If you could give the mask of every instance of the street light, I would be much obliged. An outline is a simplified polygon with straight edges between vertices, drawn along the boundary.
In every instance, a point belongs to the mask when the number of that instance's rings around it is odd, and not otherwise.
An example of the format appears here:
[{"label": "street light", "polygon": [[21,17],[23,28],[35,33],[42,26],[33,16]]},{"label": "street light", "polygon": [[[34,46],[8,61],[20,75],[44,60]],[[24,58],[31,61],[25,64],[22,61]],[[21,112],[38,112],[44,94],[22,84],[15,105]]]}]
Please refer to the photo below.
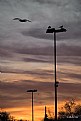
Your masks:
[{"label": "street light", "polygon": [[35,90],[27,90],[27,92],[31,92],[32,94],[32,121],[34,121],[34,113],[33,102],[33,93],[38,91],[34,89]]},{"label": "street light", "polygon": [[55,73],[54,72],[55,77],[55,86],[54,84],[55,88],[55,121],[57,121],[57,91],[58,83],[60,82],[57,82],[56,77],[56,33],[64,32],[68,31],[62,26],[60,26],[59,29],[51,28],[51,26],[49,26],[46,32],[47,33],[54,33],[54,63],[55,67],[54,65]]}]

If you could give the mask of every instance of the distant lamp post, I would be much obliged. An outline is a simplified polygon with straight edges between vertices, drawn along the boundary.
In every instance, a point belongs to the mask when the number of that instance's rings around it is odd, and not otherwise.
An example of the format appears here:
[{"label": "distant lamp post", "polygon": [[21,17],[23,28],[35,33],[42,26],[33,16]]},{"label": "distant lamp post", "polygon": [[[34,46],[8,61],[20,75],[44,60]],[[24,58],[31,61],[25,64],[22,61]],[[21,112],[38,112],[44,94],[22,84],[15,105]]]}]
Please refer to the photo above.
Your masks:
[{"label": "distant lamp post", "polygon": [[32,94],[32,121],[34,121],[34,110],[33,99],[33,93],[38,91],[34,89],[35,90],[27,90],[27,92],[31,92]]},{"label": "distant lamp post", "polygon": [[54,63],[55,67],[54,65],[55,74],[54,72],[55,80],[55,85],[54,83],[55,89],[55,121],[57,121],[57,91],[58,83],[60,83],[56,81],[56,33],[64,32],[68,31],[62,26],[60,26],[59,29],[51,28],[51,26],[49,26],[46,32],[47,33],[54,33]]}]

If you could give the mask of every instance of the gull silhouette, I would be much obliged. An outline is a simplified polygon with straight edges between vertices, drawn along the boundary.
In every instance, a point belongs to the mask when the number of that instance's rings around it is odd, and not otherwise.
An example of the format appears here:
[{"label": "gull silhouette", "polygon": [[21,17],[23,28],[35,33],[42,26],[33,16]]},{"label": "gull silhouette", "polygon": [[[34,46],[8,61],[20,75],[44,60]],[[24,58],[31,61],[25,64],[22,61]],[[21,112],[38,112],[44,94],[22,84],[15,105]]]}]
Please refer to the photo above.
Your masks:
[{"label": "gull silhouette", "polygon": [[21,22],[32,22],[30,20],[26,19],[15,18],[12,20],[19,20]]},{"label": "gull silhouette", "polygon": [[63,28],[63,25],[59,27],[59,28]]}]

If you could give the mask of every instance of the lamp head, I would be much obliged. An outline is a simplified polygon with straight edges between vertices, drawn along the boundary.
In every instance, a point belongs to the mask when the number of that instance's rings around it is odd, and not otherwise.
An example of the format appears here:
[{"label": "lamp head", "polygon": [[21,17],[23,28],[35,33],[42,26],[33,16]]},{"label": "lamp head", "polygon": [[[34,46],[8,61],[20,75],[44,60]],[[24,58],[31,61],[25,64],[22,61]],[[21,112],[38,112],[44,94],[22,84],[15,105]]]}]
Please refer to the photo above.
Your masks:
[{"label": "lamp head", "polygon": [[47,28],[46,33],[54,33],[55,29],[56,28],[51,28],[51,26],[48,26],[48,30]]},{"label": "lamp head", "polygon": [[33,89],[35,90],[27,90],[27,92],[37,92],[37,90]]},{"label": "lamp head", "polygon": [[59,27],[59,29],[52,28],[51,26],[48,26],[48,30],[47,28],[46,33],[55,33],[64,32],[68,31],[63,27],[63,25]]}]

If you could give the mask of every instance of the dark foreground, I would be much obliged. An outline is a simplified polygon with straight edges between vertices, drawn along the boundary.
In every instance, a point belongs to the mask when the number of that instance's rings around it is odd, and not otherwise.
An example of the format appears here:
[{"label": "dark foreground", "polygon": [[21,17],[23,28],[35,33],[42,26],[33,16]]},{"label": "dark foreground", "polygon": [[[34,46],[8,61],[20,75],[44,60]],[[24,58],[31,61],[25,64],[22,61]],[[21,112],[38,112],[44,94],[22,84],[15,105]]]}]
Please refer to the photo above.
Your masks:
[{"label": "dark foreground", "polygon": [[[65,119],[59,119],[56,121],[81,121],[81,118],[67,118]],[[54,119],[54,121],[55,121],[55,120]]]},{"label": "dark foreground", "polygon": [[[57,121],[81,121],[81,118],[64,118],[62,119],[58,119]],[[50,119],[48,119],[46,120],[43,121],[55,121],[57,120]]]}]

